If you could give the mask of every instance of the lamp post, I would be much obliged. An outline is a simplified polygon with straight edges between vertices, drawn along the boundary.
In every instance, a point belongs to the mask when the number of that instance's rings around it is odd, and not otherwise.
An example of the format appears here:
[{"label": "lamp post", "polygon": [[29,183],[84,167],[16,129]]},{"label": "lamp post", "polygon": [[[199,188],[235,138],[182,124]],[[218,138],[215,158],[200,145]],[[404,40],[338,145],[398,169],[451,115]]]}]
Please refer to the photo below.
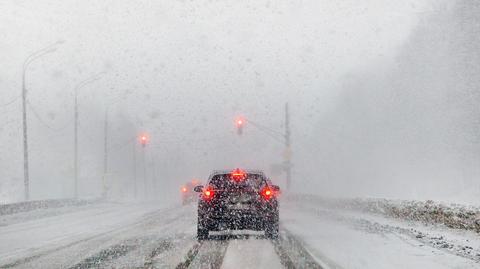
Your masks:
[{"label": "lamp post", "polygon": [[27,96],[26,75],[28,68],[31,63],[45,55],[56,51],[56,46],[65,42],[63,41],[58,41],[50,45],[34,52],[28,56],[25,60],[23,64],[22,75],[22,112],[23,134],[23,144],[24,166],[24,199],[29,201],[30,197],[30,192],[29,169],[29,165],[28,142],[28,133],[27,110]]},{"label": "lamp post", "polygon": [[102,198],[106,200],[108,193],[108,187],[107,178],[108,172],[109,150],[109,142],[108,144],[109,134],[108,132],[109,128],[109,115],[111,106],[116,104],[123,100],[124,99],[119,99],[106,105],[104,117],[104,159],[102,185]]},{"label": "lamp post", "polygon": [[74,90],[74,197],[78,199],[78,117],[79,116],[78,109],[78,91],[82,88],[91,83],[101,78],[101,75],[105,73],[103,72],[82,81],[78,84],[77,85]]}]

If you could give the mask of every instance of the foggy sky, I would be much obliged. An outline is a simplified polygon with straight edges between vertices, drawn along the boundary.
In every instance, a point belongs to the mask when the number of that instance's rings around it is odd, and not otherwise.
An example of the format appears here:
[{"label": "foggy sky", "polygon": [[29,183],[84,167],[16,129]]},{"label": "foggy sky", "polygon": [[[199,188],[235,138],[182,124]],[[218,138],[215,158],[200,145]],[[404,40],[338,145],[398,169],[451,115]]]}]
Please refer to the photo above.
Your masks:
[{"label": "foggy sky", "polygon": [[[31,154],[32,196],[70,196],[73,159],[73,88],[81,81],[99,72],[106,72],[101,79],[82,89],[80,95],[80,112],[81,176],[84,195],[96,195],[102,174],[104,110],[109,106],[111,123],[109,143],[113,146],[120,145],[139,132],[148,132],[152,140],[147,155],[155,157],[158,176],[165,187],[176,190],[177,185],[194,177],[206,177],[211,169],[241,166],[265,169],[268,173],[271,165],[282,161],[283,146],[247,124],[243,137],[236,136],[233,120],[238,114],[280,131],[283,127],[283,106],[288,100],[292,111],[293,144],[296,179],[308,181],[309,186],[324,186],[329,177],[325,167],[320,174],[315,169],[319,163],[325,163],[326,139],[320,143],[315,139],[322,133],[319,124],[341,101],[348,76],[397,63],[398,55],[420,21],[438,11],[427,1],[343,1],[34,1],[3,1],[0,5],[0,109],[0,176],[3,199],[18,199],[22,182],[21,105],[19,101],[5,107],[1,106],[20,95],[22,65],[25,58],[34,51],[59,40],[65,41],[56,51],[32,63],[27,74],[30,104],[45,123],[41,123],[29,109]],[[111,154],[111,178],[121,178],[127,183],[130,177],[131,147],[126,146]],[[349,160],[344,169],[357,165]],[[331,157],[337,160],[342,164],[341,155]],[[276,179],[282,185],[282,175]],[[373,76],[382,77],[376,71]]]}]

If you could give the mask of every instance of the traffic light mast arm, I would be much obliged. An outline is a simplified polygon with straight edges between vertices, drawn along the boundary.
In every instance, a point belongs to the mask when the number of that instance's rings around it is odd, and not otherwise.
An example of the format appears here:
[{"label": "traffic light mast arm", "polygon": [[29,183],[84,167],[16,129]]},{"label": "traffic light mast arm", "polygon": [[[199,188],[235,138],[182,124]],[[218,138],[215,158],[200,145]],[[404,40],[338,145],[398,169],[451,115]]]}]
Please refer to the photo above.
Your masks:
[{"label": "traffic light mast arm", "polygon": [[284,144],[286,140],[286,136],[285,135],[270,128],[257,123],[250,120],[244,120],[249,123],[260,131],[261,131],[275,140],[280,143]]}]

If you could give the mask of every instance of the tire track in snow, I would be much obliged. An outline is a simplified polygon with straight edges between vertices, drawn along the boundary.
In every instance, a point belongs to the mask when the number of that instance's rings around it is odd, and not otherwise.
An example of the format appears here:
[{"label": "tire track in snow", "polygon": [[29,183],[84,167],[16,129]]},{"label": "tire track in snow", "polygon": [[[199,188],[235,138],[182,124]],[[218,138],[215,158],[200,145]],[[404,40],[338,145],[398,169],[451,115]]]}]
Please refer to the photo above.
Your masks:
[{"label": "tire track in snow", "polygon": [[153,265],[153,259],[157,256],[172,248],[173,243],[169,240],[161,240],[157,247],[154,248],[146,258],[144,265],[144,268],[148,269],[152,268],[156,268]]},{"label": "tire track in snow", "polygon": [[197,255],[204,242],[205,241],[200,241],[193,245],[186,255],[185,261],[182,262],[176,266],[176,269],[183,269],[188,268]]},{"label": "tire track in snow", "polygon": [[185,269],[190,267],[195,268],[221,268],[229,242],[228,240],[206,240],[197,242],[189,251],[185,260],[176,266],[177,269]]},{"label": "tire track in snow", "polygon": [[282,264],[285,268],[304,268],[325,269],[329,268],[340,269],[341,267],[325,257],[321,257],[321,261],[315,258],[306,247],[306,245],[300,238],[296,236],[288,230],[282,229],[279,239],[272,241],[276,252],[279,257]]},{"label": "tire track in snow", "polygon": [[106,232],[100,234],[83,239],[72,242],[66,245],[64,245],[51,249],[41,252],[31,256],[14,261],[14,262],[3,265],[0,265],[0,269],[6,268],[10,268],[22,265],[33,261],[42,257],[63,249],[67,248],[95,239],[95,238],[103,236],[108,234],[111,232]]},{"label": "tire track in snow", "polygon": [[138,247],[138,245],[124,244],[119,244],[108,248],[101,251],[96,255],[90,257],[79,263],[74,266],[70,267],[70,269],[76,269],[93,268],[101,266],[105,261],[112,260],[124,255]]},{"label": "tire track in snow", "polygon": [[[164,213],[175,212],[176,208],[164,208],[147,213],[135,222],[128,224],[119,228],[94,235],[89,237],[74,241],[64,245],[60,245],[54,248],[39,252],[31,256],[17,260],[8,264],[0,265],[0,268],[8,268],[20,266],[24,266],[37,260],[46,257],[51,254],[56,255],[57,252],[65,251],[66,249],[76,247],[85,244],[101,245],[109,241],[117,235],[121,235],[129,231],[142,229],[158,220]],[[73,266],[81,266],[77,268],[90,268],[88,267],[83,267],[82,263],[88,264],[91,258],[93,259],[101,257],[109,253],[107,247],[91,257],[88,257],[79,263],[78,263]],[[166,222],[162,223],[162,226],[167,226],[182,218],[182,215],[175,215]],[[135,248],[130,247],[123,255]],[[106,255],[116,258],[121,257],[113,255]],[[99,260],[105,260],[105,257]]]}]

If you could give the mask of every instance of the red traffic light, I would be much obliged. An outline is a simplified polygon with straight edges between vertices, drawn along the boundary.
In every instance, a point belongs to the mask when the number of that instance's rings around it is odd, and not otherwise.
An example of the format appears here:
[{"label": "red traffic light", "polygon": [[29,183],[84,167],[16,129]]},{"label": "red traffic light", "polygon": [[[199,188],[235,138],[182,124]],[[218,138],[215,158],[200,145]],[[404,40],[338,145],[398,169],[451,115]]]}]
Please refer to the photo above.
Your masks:
[{"label": "red traffic light", "polygon": [[241,117],[238,117],[235,121],[235,123],[237,128],[237,132],[240,136],[242,134],[243,128],[245,121],[245,119]]},{"label": "red traffic light", "polygon": [[144,146],[147,144],[148,140],[148,136],[146,134],[142,134],[140,137],[140,143]]}]

